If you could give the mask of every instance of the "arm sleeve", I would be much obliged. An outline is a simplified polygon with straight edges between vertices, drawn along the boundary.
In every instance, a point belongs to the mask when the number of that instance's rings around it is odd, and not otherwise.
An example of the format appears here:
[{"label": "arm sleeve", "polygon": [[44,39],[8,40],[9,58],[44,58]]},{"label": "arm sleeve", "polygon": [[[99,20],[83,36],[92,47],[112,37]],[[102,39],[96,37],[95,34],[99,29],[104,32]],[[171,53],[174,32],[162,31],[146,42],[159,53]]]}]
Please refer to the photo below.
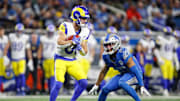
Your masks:
[{"label": "arm sleeve", "polygon": [[131,67],[130,70],[133,74],[135,74],[136,77],[138,81],[138,83],[140,86],[144,86],[143,80],[142,73],[138,70],[136,65],[135,65]]}]

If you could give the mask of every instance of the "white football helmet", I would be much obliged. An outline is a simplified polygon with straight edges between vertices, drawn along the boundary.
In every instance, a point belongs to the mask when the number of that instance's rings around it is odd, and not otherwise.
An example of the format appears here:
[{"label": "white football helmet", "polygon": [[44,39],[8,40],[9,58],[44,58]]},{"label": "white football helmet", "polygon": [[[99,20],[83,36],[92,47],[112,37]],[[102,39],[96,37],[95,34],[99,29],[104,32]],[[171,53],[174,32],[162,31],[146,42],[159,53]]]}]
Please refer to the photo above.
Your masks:
[{"label": "white football helmet", "polygon": [[110,54],[110,55],[114,53],[120,48],[121,44],[121,39],[118,35],[114,34],[108,34],[105,39],[103,44],[104,46],[104,54]]}]

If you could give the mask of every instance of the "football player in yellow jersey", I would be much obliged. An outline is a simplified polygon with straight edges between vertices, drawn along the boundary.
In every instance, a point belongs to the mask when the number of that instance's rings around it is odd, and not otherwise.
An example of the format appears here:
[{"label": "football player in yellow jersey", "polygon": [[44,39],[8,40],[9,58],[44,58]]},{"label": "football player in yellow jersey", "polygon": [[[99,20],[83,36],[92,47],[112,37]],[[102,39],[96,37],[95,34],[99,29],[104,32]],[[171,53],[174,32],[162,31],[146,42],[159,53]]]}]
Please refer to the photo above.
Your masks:
[{"label": "football player in yellow jersey", "polygon": [[13,71],[15,75],[16,86],[17,94],[20,95],[25,95],[25,77],[26,63],[25,58],[26,54],[26,50],[27,48],[28,62],[28,66],[31,72],[32,70],[33,72],[34,66],[33,68],[32,54],[30,49],[29,38],[28,36],[23,33],[24,27],[24,25],[20,23],[15,26],[15,28],[16,32],[14,33],[10,33],[9,36],[9,41],[4,50],[4,57],[6,57],[9,47],[11,48],[11,62]]},{"label": "football player in yellow jersey", "polygon": [[153,51],[155,47],[155,42],[152,37],[152,31],[149,29],[145,29],[144,32],[144,37],[141,39],[140,39],[139,43],[143,44],[142,45],[145,58],[144,64],[143,68],[144,66],[144,80],[145,88],[147,89],[149,88],[149,84],[150,78],[152,73],[151,73],[153,68],[154,60]]},{"label": "football player in yellow jersey", "polygon": [[[162,74],[163,80],[163,84],[162,82],[164,90],[163,94],[164,96],[168,96],[169,95],[170,85],[172,83],[174,74],[174,69],[175,71],[174,66],[179,67],[179,64],[177,54],[175,50],[176,50],[177,46],[176,40],[173,35],[172,32],[172,28],[168,26],[163,29],[164,31],[164,35],[165,33],[164,37],[162,36],[158,36],[156,42],[158,46],[154,51],[155,55],[157,58],[158,63],[160,66]],[[175,63],[175,66],[172,64]]]},{"label": "football player in yellow jersey", "polygon": [[8,59],[6,62],[5,59],[7,58],[3,58],[3,53],[5,46],[8,42],[8,40],[7,36],[4,35],[5,31],[3,27],[0,27],[0,90],[1,88],[2,80],[4,76],[5,72],[5,65],[9,64],[9,63]]},{"label": "football player in yellow jersey", "polygon": [[[42,61],[41,60],[42,57],[43,59],[43,67],[45,76],[45,80],[46,79],[48,83],[48,84],[49,93],[53,85],[54,81],[54,59],[53,59],[54,57],[56,45],[56,37],[55,33],[56,29],[54,25],[51,24],[47,26],[47,33],[46,35],[42,35],[40,38],[40,45],[38,51],[38,61]],[[40,65],[41,62],[39,62]]]},{"label": "football player in yellow jersey", "polygon": [[[55,101],[58,95],[58,93],[64,82],[64,77],[66,72],[72,76],[77,80],[78,80],[78,86],[76,86],[74,93],[71,99],[71,101],[76,101],[77,99],[86,88],[87,84],[87,77],[84,72],[83,69],[76,58],[76,53],[79,52],[82,56],[86,55],[88,51],[87,44],[87,43],[90,33],[89,29],[87,27],[88,20],[90,16],[87,8],[83,6],[77,6],[75,7],[74,7],[71,14],[71,18],[73,22],[64,22],[60,25],[59,30],[59,35],[56,37],[58,38],[57,40],[56,53],[54,58],[55,60],[55,83],[51,91],[50,96],[50,101]],[[72,37],[72,41],[71,39]]]}]

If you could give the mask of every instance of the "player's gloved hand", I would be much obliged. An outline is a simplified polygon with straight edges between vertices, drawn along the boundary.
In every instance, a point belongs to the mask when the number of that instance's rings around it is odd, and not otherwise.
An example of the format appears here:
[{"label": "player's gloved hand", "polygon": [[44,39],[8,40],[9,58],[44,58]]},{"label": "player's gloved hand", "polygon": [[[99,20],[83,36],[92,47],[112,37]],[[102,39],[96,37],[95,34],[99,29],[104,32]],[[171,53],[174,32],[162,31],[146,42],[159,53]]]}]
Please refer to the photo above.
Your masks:
[{"label": "player's gloved hand", "polygon": [[159,65],[163,65],[164,63],[164,62],[160,57],[158,60]]},{"label": "player's gloved hand", "polygon": [[34,68],[32,59],[29,60],[27,65],[28,65],[30,71],[33,72],[34,70]]},{"label": "player's gloved hand", "polygon": [[175,62],[176,67],[176,71],[179,71],[180,67],[179,66],[179,62]]},{"label": "player's gloved hand", "polygon": [[10,63],[10,61],[8,57],[7,56],[3,56],[3,62],[4,66],[8,66]]},{"label": "player's gloved hand", "polygon": [[147,96],[151,96],[151,95],[148,91],[144,86],[141,86],[140,89],[140,93],[141,95],[146,94]]},{"label": "player's gloved hand", "polygon": [[74,46],[75,45],[80,44],[80,37],[76,38],[76,36],[74,36],[72,40]]},{"label": "player's gloved hand", "polygon": [[77,44],[76,49],[77,50],[79,51],[82,50],[82,46],[79,44]]},{"label": "player's gloved hand", "polygon": [[100,86],[94,85],[91,90],[90,90],[88,94],[93,95],[97,95],[97,91],[99,87]]},{"label": "player's gloved hand", "polygon": [[100,59],[99,62],[98,66],[101,68],[103,68],[105,65],[104,61],[102,60],[104,59]]}]

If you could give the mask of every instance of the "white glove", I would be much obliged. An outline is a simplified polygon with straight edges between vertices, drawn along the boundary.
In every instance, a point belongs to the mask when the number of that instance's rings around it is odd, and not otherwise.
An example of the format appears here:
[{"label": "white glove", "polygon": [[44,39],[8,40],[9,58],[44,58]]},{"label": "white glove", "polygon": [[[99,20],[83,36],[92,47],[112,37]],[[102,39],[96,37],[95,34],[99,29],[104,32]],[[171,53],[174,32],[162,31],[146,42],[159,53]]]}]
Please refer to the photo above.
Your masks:
[{"label": "white glove", "polygon": [[141,95],[146,94],[147,96],[151,96],[151,95],[146,88],[145,89],[143,85],[140,89],[140,91]]},{"label": "white glove", "polygon": [[4,62],[3,63],[5,67],[9,65],[10,63],[10,61],[8,57],[7,56],[3,56],[3,60]]},{"label": "white glove", "polygon": [[179,71],[180,67],[179,69],[179,62],[177,63],[178,62],[175,63],[176,67],[176,71]]},{"label": "white glove", "polygon": [[34,69],[32,58],[30,61],[29,59],[27,66],[28,64],[29,69],[31,72],[35,70]]},{"label": "white glove", "polygon": [[100,68],[103,68],[105,65],[104,61],[102,60],[104,59],[100,59],[99,62],[99,64],[98,64]]},{"label": "white glove", "polygon": [[94,85],[91,90],[90,90],[88,94],[93,95],[97,95],[97,91],[99,87],[100,86]]},{"label": "white glove", "polygon": [[159,65],[163,65],[164,63],[164,62],[160,57],[158,60]]}]

